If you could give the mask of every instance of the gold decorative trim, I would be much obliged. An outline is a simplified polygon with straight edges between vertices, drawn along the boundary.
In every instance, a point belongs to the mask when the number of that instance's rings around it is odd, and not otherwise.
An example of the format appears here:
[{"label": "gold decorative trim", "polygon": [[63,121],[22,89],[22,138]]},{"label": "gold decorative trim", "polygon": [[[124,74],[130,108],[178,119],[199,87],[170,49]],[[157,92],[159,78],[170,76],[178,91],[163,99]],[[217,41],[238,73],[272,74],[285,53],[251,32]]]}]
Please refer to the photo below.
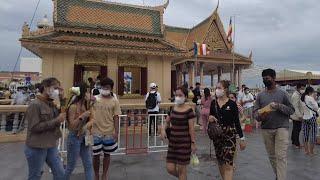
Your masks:
[{"label": "gold decorative trim", "polygon": [[146,67],[148,66],[147,57],[143,56],[127,55],[119,55],[117,59],[118,66],[133,67]]},{"label": "gold decorative trim", "polygon": [[125,94],[127,95],[119,96],[120,99],[142,99],[145,97],[143,95],[137,94]]},{"label": "gold decorative trim", "polygon": [[107,65],[107,59],[108,59],[107,55],[103,53],[91,52],[77,52],[75,58],[75,64],[82,65],[99,65],[103,66]]}]

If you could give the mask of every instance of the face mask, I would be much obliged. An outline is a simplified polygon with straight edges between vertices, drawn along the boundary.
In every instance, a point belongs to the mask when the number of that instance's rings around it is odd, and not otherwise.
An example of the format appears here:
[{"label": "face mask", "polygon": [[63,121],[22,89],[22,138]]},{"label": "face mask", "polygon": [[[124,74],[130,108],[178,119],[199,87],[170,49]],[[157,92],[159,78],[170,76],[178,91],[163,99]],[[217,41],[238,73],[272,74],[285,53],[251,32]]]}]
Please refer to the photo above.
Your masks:
[{"label": "face mask", "polygon": [[50,89],[49,94],[48,94],[51,99],[58,99],[59,97],[59,90],[57,89],[52,89],[54,88]]},{"label": "face mask", "polygon": [[184,104],[185,102],[185,98],[179,97],[176,96],[175,99],[175,104],[180,105]]},{"label": "face mask", "polygon": [[110,90],[106,90],[100,89],[100,94],[104,96],[108,96],[112,93],[111,92]]},{"label": "face mask", "polygon": [[217,97],[221,97],[224,96],[224,90],[220,89],[216,89],[216,92],[215,93]]},{"label": "face mask", "polygon": [[272,81],[268,80],[264,80],[263,82],[266,88],[267,87],[268,88],[272,86]]},{"label": "face mask", "polygon": [[250,91],[245,91],[245,94],[248,94],[249,92]]},{"label": "face mask", "polygon": [[303,90],[298,91],[302,94],[306,91],[304,90]]}]

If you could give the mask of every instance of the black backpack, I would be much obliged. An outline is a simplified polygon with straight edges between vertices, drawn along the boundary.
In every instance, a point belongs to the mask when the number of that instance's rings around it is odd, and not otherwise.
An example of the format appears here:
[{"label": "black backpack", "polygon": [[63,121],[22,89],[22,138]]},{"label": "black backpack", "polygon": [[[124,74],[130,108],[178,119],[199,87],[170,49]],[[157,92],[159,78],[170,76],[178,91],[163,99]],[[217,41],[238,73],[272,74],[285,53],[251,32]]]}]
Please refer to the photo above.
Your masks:
[{"label": "black backpack", "polygon": [[149,109],[154,109],[157,105],[157,93],[149,93],[149,94],[146,101],[146,108]]}]

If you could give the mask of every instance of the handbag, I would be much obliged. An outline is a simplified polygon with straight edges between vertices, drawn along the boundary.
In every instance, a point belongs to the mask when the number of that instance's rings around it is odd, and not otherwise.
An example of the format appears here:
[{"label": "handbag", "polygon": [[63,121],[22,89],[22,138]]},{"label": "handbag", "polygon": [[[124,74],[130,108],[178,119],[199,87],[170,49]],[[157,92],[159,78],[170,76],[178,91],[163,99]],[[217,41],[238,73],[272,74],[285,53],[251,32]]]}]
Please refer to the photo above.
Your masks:
[{"label": "handbag", "polygon": [[[208,125],[207,133],[209,137],[213,142],[217,142],[220,137],[221,137],[222,133],[222,129],[218,122],[209,122]],[[219,119],[219,117],[217,107],[217,103],[215,100],[215,107],[216,113],[218,117],[218,121]]]},{"label": "handbag", "polygon": [[310,110],[315,113],[316,118],[320,117],[319,116],[318,112],[311,108],[305,103],[306,107]]}]

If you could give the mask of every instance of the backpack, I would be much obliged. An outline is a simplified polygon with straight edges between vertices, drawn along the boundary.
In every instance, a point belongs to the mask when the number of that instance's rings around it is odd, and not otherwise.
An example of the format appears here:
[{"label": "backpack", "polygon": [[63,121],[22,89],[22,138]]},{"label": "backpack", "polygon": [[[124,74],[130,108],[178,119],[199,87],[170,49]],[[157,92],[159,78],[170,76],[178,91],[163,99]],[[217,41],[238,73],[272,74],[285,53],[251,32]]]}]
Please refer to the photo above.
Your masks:
[{"label": "backpack", "polygon": [[157,105],[157,93],[149,93],[149,94],[146,101],[146,108],[149,109],[154,109]]}]

